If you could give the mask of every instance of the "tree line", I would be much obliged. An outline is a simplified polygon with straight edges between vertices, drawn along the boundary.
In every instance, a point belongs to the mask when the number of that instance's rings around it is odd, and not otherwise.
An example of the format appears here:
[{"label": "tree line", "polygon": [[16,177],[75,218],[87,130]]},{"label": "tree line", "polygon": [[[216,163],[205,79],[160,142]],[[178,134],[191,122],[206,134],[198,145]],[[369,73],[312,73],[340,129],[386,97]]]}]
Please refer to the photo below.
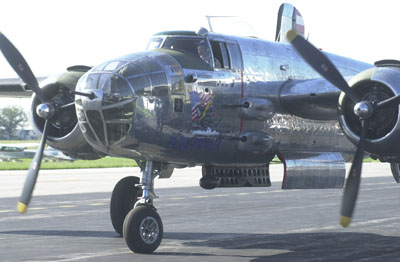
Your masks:
[{"label": "tree line", "polygon": [[8,106],[1,109],[0,110],[0,129],[3,133],[3,139],[14,139],[18,137],[16,135],[18,130],[23,128],[27,122],[28,119],[26,114],[22,108],[18,106]]}]

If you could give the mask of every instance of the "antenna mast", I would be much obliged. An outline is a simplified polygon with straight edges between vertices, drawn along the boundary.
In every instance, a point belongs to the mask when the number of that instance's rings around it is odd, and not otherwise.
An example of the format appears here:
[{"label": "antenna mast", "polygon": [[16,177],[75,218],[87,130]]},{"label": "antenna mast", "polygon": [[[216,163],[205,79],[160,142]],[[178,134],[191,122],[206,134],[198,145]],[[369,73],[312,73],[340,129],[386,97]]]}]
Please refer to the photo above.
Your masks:
[{"label": "antenna mast", "polygon": [[210,32],[214,32],[213,29],[211,21],[211,19],[216,18],[226,18],[237,17],[235,16],[206,16],[207,21],[208,21]]}]

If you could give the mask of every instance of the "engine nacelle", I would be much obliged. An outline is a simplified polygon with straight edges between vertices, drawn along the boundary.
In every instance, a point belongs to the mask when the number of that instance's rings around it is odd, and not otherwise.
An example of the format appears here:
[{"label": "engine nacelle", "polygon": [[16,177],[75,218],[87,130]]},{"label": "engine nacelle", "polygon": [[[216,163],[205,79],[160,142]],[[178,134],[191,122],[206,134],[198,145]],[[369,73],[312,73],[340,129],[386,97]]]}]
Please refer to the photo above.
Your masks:
[{"label": "engine nacelle", "polygon": [[[48,133],[47,144],[61,151],[65,154],[74,158],[91,160],[100,158],[104,156],[103,154],[93,149],[87,142],[84,137],[78,124],[75,108],[76,107],[72,106],[67,109],[60,111],[51,121],[51,126]],[[56,77],[50,77],[41,82],[41,89],[46,97],[56,103],[68,104],[74,102],[74,98],[73,95],[65,95],[64,90],[68,89],[74,91],[79,78],[91,68],[84,66],[75,66],[67,69],[68,71]],[[42,134],[45,120],[36,114],[36,108],[41,102],[34,93],[32,100],[30,117],[34,130],[40,137]]]},{"label": "engine nacelle", "polygon": [[[395,161],[400,159],[400,126],[399,105],[386,108],[375,110],[371,118],[368,119],[368,128],[365,145],[365,151],[385,161]],[[351,88],[355,90],[362,98],[362,100],[367,100],[373,103],[379,102],[400,94],[400,70],[399,65],[383,65],[378,62],[378,67],[370,69],[360,73],[351,80],[349,84]],[[339,123],[344,133],[352,143],[357,144],[359,140],[361,125],[359,118],[354,114],[354,102],[342,92],[339,99]]]}]

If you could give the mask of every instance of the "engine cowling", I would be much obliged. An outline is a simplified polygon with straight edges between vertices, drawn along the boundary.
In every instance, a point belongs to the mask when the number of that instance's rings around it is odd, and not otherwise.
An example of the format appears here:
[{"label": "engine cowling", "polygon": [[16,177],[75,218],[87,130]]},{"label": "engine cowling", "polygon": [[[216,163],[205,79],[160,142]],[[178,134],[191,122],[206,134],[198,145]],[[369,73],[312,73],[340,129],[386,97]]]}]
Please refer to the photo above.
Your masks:
[{"label": "engine cowling", "polygon": [[[378,158],[385,161],[398,161],[400,158],[400,124],[399,105],[375,110],[372,116],[368,121],[368,127],[365,145],[365,151]],[[374,104],[400,94],[400,68],[392,65],[378,65],[379,66],[362,72],[354,77],[349,83],[350,87],[356,91],[361,96],[363,101],[369,101]],[[358,143],[360,134],[361,126],[359,117],[355,115],[354,110],[355,103],[342,92],[339,99],[339,123],[344,133],[354,145]]]},{"label": "engine cowling", "polygon": [[[78,124],[77,118],[75,110],[75,106],[71,106],[67,110],[63,110],[58,113],[52,121],[47,141],[48,145],[61,151],[65,154],[73,158],[91,160],[100,158],[104,156],[102,153],[95,150],[88,144],[84,137]],[[64,91],[68,89],[74,91],[79,78],[90,69],[90,67],[82,66],[75,66],[73,67],[69,67],[66,72],[55,77],[50,77],[41,82],[41,88],[45,96],[50,100],[56,103],[65,104],[74,103],[74,96]],[[45,120],[37,115],[36,108],[41,102],[35,94],[32,96],[30,117],[34,130],[40,137],[42,134]]]}]

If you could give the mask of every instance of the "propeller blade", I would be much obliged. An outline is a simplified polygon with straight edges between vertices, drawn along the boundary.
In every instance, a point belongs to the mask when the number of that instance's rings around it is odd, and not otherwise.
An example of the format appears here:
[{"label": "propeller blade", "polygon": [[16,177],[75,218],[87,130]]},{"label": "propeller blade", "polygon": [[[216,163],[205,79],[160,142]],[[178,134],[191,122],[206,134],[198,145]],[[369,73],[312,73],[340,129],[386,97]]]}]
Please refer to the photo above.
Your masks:
[{"label": "propeller blade", "polygon": [[75,102],[70,102],[72,103],[65,104],[60,107],[60,109],[67,109],[71,107],[75,106]]},{"label": "propeller blade", "polygon": [[8,62],[21,79],[27,84],[43,103],[46,102],[46,98],[40,88],[37,80],[26,61],[20,53],[12,43],[0,32],[0,49]]},{"label": "propeller blade", "polygon": [[377,109],[380,109],[392,106],[393,105],[399,105],[400,101],[400,95],[396,95],[398,96],[391,97],[385,100],[378,103],[377,105]]},{"label": "propeller blade", "polygon": [[44,126],[42,138],[40,144],[32,161],[27,176],[22,193],[17,209],[21,214],[26,212],[28,206],[34,189],[40,168],[41,162],[43,155],[44,148],[47,138],[48,131],[49,127],[49,120],[46,120]]},{"label": "propeller blade", "polygon": [[287,34],[287,38],[301,56],[306,60],[308,64],[312,67],[323,77],[345,93],[345,94],[349,96],[354,103],[360,102],[361,100],[358,94],[351,89],[346,81],[337,69],[329,59],[319,50],[301,36],[297,34],[294,30],[290,30]]},{"label": "propeller blade", "polygon": [[361,173],[363,160],[364,150],[364,143],[366,138],[366,134],[368,125],[367,120],[361,118],[361,130],[360,139],[358,145],[352,164],[346,183],[344,192],[341,212],[340,223],[343,227],[347,227],[350,224],[358,194],[361,177]]}]

